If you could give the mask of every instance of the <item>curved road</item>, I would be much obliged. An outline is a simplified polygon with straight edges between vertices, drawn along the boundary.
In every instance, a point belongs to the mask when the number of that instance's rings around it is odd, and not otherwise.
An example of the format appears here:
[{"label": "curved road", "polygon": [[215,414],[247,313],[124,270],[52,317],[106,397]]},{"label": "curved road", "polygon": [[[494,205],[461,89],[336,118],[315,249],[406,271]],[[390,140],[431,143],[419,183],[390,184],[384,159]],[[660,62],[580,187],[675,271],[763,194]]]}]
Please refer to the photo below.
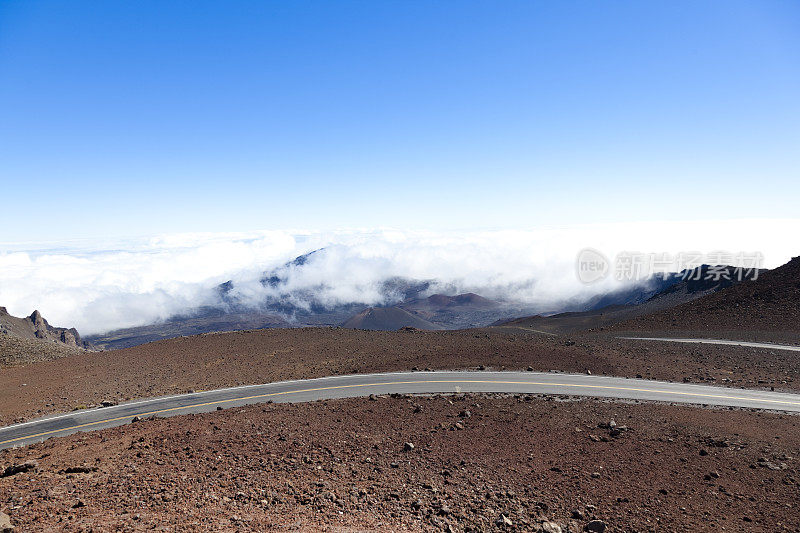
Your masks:
[{"label": "curved road", "polygon": [[666,342],[691,343],[727,345],[759,348],[780,350],[793,351],[800,351],[800,346],[786,345],[770,343],[764,343],[716,339],[686,338],[667,338],[645,337],[619,337],[619,338],[631,340],[657,341]]},{"label": "curved road", "polygon": [[0,428],[0,449],[39,442],[51,437],[121,425],[132,422],[133,417],[168,416],[197,413],[270,401],[281,402],[299,402],[395,393],[411,394],[471,392],[476,393],[511,393],[588,396],[777,410],[781,411],[800,412],[800,394],[794,394],[601,376],[537,372],[440,371],[436,372],[410,372],[339,376],[228,388],[131,402],[109,407],[78,411]]}]

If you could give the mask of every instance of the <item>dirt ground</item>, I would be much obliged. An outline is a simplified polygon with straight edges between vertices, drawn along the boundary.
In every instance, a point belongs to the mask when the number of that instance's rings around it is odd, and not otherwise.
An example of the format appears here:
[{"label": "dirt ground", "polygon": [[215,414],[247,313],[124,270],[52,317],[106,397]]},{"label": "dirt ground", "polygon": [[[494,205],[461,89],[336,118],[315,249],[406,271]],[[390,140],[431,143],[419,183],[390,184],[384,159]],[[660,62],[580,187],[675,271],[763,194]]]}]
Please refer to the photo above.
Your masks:
[{"label": "dirt ground", "polygon": [[0,424],[5,425],[21,419],[95,405],[104,400],[124,401],[130,399],[248,384],[340,374],[422,369],[494,369],[581,372],[609,375],[707,383],[721,385],[786,390],[800,390],[800,358],[793,352],[724,346],[655,343],[617,339],[607,335],[550,337],[516,327],[437,332],[382,332],[324,328],[276,329],[202,335],[161,341],[118,351],[78,354],[65,358],[19,366],[0,368]]},{"label": "dirt ground", "polygon": [[18,531],[240,531],[295,530],[303,531],[492,530],[547,531],[583,531],[587,524],[610,531],[800,531],[800,475],[800,416],[735,410],[717,410],[646,403],[614,403],[590,399],[463,395],[444,397],[385,397],[327,401],[308,404],[265,404],[210,413],[144,421],[117,428],[60,438],[25,448],[0,452],[0,468],[36,461],[32,471],[0,477],[0,511],[9,514]]}]

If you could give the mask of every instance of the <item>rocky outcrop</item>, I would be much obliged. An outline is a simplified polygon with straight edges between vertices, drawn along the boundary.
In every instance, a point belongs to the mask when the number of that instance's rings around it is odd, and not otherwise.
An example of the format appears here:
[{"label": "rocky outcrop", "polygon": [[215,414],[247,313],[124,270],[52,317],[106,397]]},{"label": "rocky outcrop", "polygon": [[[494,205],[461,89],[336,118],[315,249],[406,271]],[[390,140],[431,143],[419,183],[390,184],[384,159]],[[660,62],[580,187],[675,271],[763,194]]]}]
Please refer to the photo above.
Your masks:
[{"label": "rocky outcrop", "polygon": [[5,307],[0,307],[0,335],[7,335],[23,339],[36,340],[64,345],[71,348],[90,349],[90,345],[83,340],[75,328],[63,328],[51,326],[39,311],[35,310],[27,317],[21,318],[10,315]]}]

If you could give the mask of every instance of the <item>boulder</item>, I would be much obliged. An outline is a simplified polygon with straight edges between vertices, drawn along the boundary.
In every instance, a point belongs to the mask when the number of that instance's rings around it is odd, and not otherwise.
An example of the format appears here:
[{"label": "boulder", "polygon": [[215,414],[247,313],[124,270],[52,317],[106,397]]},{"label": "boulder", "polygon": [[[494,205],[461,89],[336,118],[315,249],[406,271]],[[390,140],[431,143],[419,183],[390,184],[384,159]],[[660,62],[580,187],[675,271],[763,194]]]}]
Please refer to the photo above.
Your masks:
[{"label": "boulder", "polygon": [[605,523],[601,520],[592,520],[584,525],[584,531],[591,533],[604,533],[607,527]]},{"label": "boulder", "polygon": [[11,522],[10,518],[7,514],[0,512],[0,533],[11,533],[14,531],[14,527]]}]

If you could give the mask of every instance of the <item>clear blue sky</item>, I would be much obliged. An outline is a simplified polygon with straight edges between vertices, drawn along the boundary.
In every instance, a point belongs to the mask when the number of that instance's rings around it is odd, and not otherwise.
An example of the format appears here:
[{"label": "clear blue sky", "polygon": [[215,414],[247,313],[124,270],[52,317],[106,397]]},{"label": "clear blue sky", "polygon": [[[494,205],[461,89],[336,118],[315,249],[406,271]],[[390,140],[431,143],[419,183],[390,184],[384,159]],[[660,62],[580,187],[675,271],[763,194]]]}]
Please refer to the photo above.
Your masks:
[{"label": "clear blue sky", "polygon": [[800,209],[800,2],[535,2],[381,2],[144,1],[128,2],[3,0],[0,11],[0,242],[189,231],[391,226],[414,228],[521,227],[598,221],[798,216]]}]

